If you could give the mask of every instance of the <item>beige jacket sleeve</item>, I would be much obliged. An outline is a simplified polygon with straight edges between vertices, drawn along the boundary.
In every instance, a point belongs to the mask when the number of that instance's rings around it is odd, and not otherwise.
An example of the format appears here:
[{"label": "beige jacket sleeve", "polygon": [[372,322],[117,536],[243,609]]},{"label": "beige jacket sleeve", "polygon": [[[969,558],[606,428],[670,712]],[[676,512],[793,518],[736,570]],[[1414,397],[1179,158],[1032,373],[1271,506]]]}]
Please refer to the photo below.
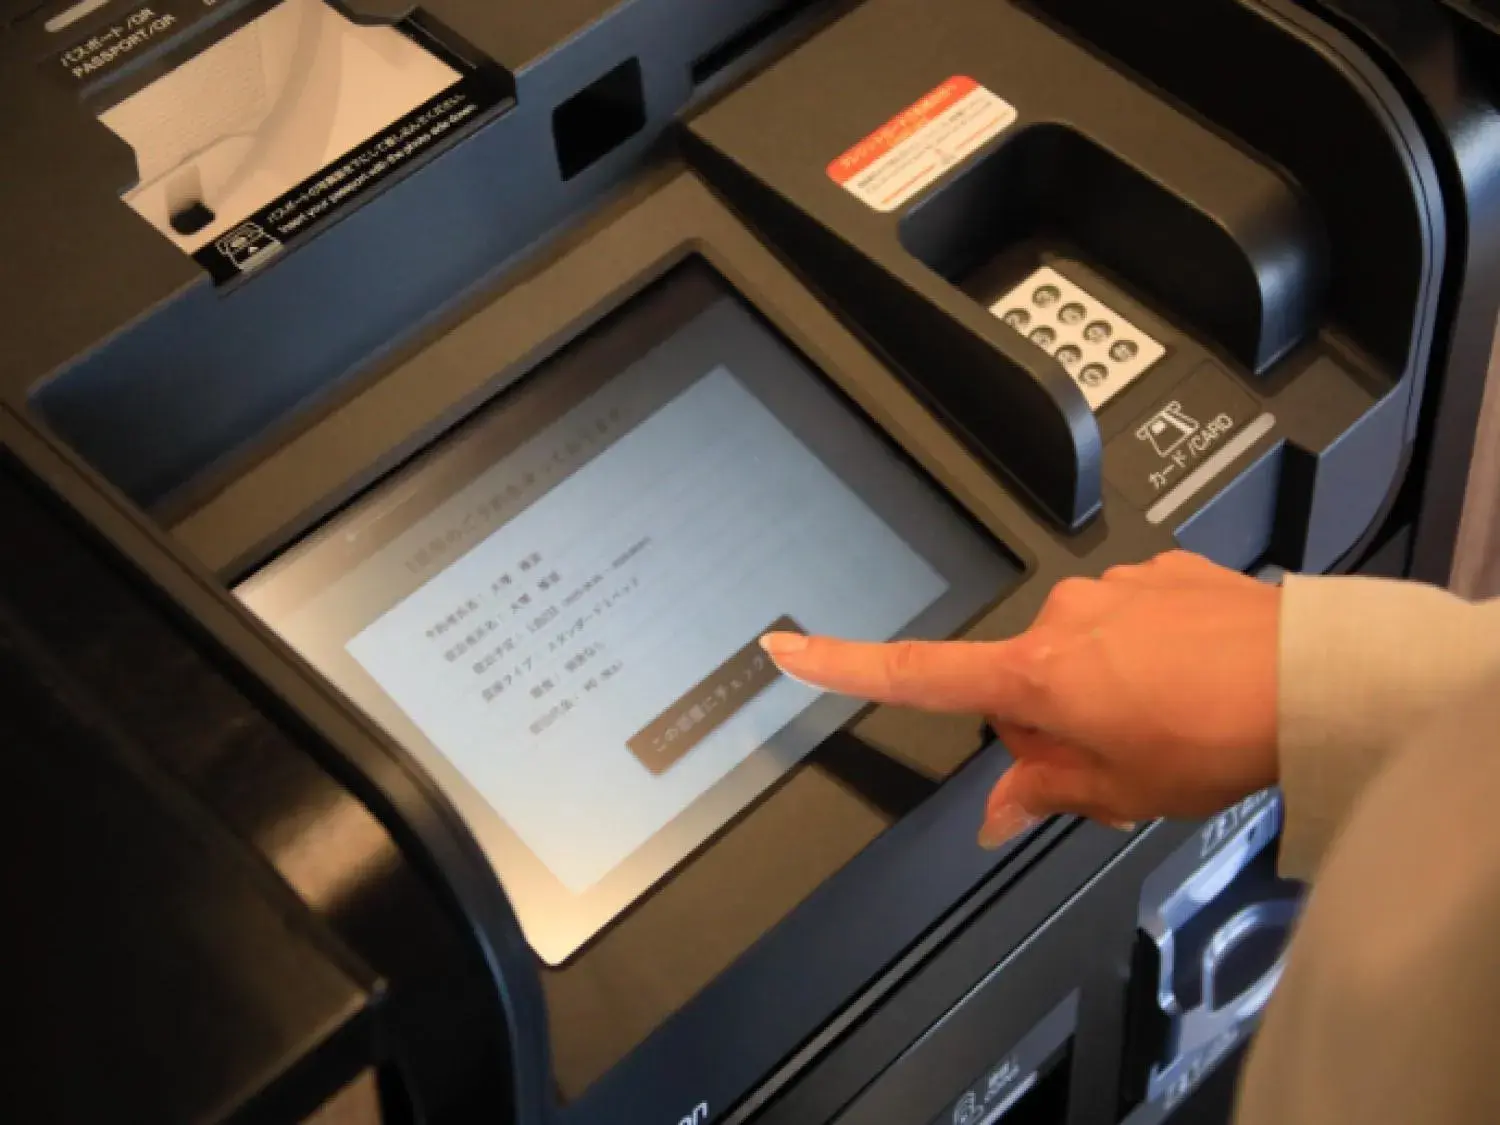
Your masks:
[{"label": "beige jacket sleeve", "polygon": [[1422,725],[1472,694],[1477,685],[1500,673],[1500,600],[1475,605],[1428,585],[1362,578],[1310,578],[1290,576],[1284,581],[1280,647],[1280,773],[1286,812],[1281,858],[1283,875],[1309,881],[1361,792],[1403,743]]},{"label": "beige jacket sleeve", "polygon": [[1470,606],[1436,590],[1365,580],[1295,579],[1287,584],[1282,613],[1282,779],[1287,812],[1282,863],[1287,874],[1316,877],[1277,988],[1242,1074],[1236,1125],[1491,1125],[1500,1124],[1500,604]]}]

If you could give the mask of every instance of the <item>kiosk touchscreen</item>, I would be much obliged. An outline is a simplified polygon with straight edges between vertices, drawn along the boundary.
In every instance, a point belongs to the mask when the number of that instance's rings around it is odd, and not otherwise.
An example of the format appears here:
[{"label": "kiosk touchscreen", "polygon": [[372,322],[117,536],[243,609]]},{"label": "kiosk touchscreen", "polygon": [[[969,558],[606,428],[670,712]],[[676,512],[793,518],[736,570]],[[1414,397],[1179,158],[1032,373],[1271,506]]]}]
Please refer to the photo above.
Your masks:
[{"label": "kiosk touchscreen", "polygon": [[756,642],[768,630],[804,630],[866,640],[954,635],[1019,574],[1013,563],[869,426],[704,265],[679,268],[237,589],[242,600],[431,770],[478,835],[538,956],[555,966],[569,957],[856,715],[861,705],[782,677]]}]

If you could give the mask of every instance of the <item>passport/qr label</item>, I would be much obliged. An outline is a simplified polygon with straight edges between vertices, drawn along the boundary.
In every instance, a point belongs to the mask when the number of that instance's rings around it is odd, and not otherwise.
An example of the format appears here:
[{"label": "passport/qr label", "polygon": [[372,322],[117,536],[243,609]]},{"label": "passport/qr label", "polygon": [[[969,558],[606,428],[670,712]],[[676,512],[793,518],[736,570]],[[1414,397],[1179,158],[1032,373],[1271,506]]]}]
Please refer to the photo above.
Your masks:
[{"label": "passport/qr label", "polygon": [[826,169],[830,178],[872,209],[886,214],[900,208],[1013,124],[1017,118],[1017,109],[969,77],[952,77],[831,162]]}]

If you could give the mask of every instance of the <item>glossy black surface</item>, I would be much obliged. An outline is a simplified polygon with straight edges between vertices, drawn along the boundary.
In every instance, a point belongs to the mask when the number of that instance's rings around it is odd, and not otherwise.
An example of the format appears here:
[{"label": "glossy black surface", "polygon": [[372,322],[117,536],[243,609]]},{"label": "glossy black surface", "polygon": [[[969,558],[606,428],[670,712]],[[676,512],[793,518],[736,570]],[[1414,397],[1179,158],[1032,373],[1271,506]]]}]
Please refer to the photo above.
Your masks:
[{"label": "glossy black surface", "polygon": [[[1428,394],[1424,401],[1409,476],[1379,538],[1405,552],[1402,572],[1423,581],[1446,584],[1452,571],[1476,429],[1500,303],[1500,22],[1484,21],[1466,0],[1304,0],[1305,6],[1347,29],[1385,68],[1405,96],[1428,141],[1440,179],[1448,214],[1448,259]],[[1405,527],[1413,528],[1409,543],[1400,540]]]},{"label": "glossy black surface", "polygon": [[[73,745],[84,760],[99,755],[95,732],[78,726],[85,713],[97,714],[112,738],[127,739],[148,765],[190,792],[218,833],[232,833],[287,903],[302,899],[303,909],[381,978],[401,980],[384,1004],[397,1058],[412,1100],[435,1120],[465,1120],[476,1111],[509,1105],[509,1076],[503,1025],[494,1016],[481,958],[369,811],[314,764],[312,756],[271,716],[268,702],[243,692],[230,663],[174,618],[158,594],[84,530],[0,453],[0,518],[5,524],[5,549],[0,552],[0,604],[12,628],[45,644],[45,660],[61,668],[87,706],[53,703],[51,721],[75,724],[55,730],[56,754]],[[242,964],[221,966],[226,984],[242,971],[243,1003],[298,1004],[298,977]],[[125,886],[88,865],[119,858],[97,838],[67,853],[99,887],[77,890],[60,904],[88,914],[91,899],[106,900]],[[151,909],[141,903],[141,926],[191,925],[193,895],[162,893]],[[86,963],[95,949],[87,929],[66,927],[69,956]],[[3,851],[20,877],[34,853],[8,846]],[[109,1059],[102,1028],[90,1067]],[[54,823],[47,832],[71,850],[75,842]],[[128,1022],[114,1028],[122,1044],[130,1038]],[[97,933],[106,934],[110,912],[105,909]],[[20,931],[31,942],[50,931]],[[48,922],[45,907],[30,918]],[[19,701],[35,694],[17,686]],[[26,877],[46,880],[44,867]],[[230,1017],[256,1023],[250,1012]],[[254,945],[228,946],[242,955]],[[140,1120],[173,1120],[146,1114]]]},{"label": "glossy black surface", "polygon": [[[753,56],[767,17],[783,9],[777,0],[565,0],[546,4],[493,0],[437,0],[420,6],[447,52],[492,63],[516,95],[472,116],[301,245],[264,269],[223,287],[119,200],[138,178],[134,152],[95,117],[94,97],[57,80],[58,53],[75,40],[124,21],[131,0],[98,4],[64,33],[49,33],[44,24],[76,0],[48,0],[0,38],[0,148],[25,157],[26,174],[0,176],[0,290],[19,302],[35,330],[12,337],[0,354],[0,396],[42,416],[112,482],[139,502],[160,507],[221,482],[227,462],[330,391],[374,354],[396,347],[639,168],[683,106]],[[558,159],[572,149],[567,126],[559,138],[553,113],[619,67],[640,69],[642,127],[603,132],[588,151],[599,159],[567,180]],[[354,0],[342,6],[382,22],[417,7],[406,0]],[[134,75],[187,45],[165,35],[132,59]],[[837,3],[794,3],[814,16]],[[223,0],[214,18],[240,4]]]},{"label": "glossy black surface", "polygon": [[382,985],[226,828],[151,765],[118,712],[70,675],[49,643],[17,620],[13,582],[0,586],[0,742],[6,762],[0,793],[0,884],[6,889],[6,1023],[10,1028],[3,1082],[7,1114],[34,1123],[101,1121],[202,1122],[299,1120],[376,1062]]},{"label": "glossy black surface", "polygon": [[[1348,41],[1300,10],[1272,15],[1240,0],[1164,1],[1129,8],[1055,0],[1024,6],[868,0],[861,8],[691,122],[689,156],[710,182],[919,389],[926,403],[1015,489],[1066,528],[1109,511],[1110,482],[1099,480],[1099,447],[1112,418],[1151,390],[1150,375],[1133,383],[1094,417],[1058,364],[1007,327],[951,279],[965,269],[950,252],[973,235],[1014,284],[1047,261],[1078,265],[1084,291],[1126,293],[1219,360],[1275,412],[1282,460],[1215,512],[1198,513],[1175,529],[1181,545],[1244,566],[1269,547],[1279,564],[1324,571],[1353,549],[1399,485],[1425,379],[1443,264],[1443,219],[1435,172],[1399,95]],[[827,159],[954,74],[967,75],[1015,108],[1015,124],[897,215],[863,206],[823,168]],[[1033,139],[1063,128],[1147,175],[1163,194],[1082,193],[1078,206],[1000,214],[1026,197],[1011,185],[1052,179],[1067,162]],[[1208,238],[1188,249],[1195,270],[1238,254],[1255,284],[1225,287],[1209,316],[1163,282],[1156,238],[1181,246],[1206,214],[1229,245]],[[1244,53],[1181,52],[1173,37],[1189,31],[1204,42],[1245,41]],[[1286,420],[1303,409],[1310,423],[1294,431]],[[816,96],[822,111],[810,120],[801,108]],[[1188,218],[1161,225],[1161,212]]]}]

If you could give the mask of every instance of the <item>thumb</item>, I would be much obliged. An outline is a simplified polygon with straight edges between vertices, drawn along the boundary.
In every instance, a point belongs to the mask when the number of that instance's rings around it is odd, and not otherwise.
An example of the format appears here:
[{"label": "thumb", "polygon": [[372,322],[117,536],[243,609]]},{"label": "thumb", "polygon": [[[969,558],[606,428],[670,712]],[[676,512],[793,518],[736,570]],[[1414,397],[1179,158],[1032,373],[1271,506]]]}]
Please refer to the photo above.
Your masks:
[{"label": "thumb", "polygon": [[1122,819],[1112,809],[1112,802],[1097,768],[1083,761],[1066,762],[1024,759],[1017,762],[998,780],[987,801],[985,819],[978,840],[985,848],[996,848],[1048,817],[1056,815],[1076,815],[1125,827]]},{"label": "thumb", "polygon": [[996,849],[1040,823],[1049,813],[1041,799],[1043,792],[1039,790],[1036,777],[1042,770],[1038,764],[1022,759],[1013,764],[1001,777],[992,790],[987,800],[984,820],[978,835],[978,844],[987,849]]},{"label": "thumb", "polygon": [[986,818],[992,817],[1008,806],[1018,807],[1034,818],[1063,814],[1090,815],[1104,804],[1096,766],[1081,757],[1064,759],[1052,756],[1044,758],[1021,758],[1003,774],[992,790],[986,805]]}]

